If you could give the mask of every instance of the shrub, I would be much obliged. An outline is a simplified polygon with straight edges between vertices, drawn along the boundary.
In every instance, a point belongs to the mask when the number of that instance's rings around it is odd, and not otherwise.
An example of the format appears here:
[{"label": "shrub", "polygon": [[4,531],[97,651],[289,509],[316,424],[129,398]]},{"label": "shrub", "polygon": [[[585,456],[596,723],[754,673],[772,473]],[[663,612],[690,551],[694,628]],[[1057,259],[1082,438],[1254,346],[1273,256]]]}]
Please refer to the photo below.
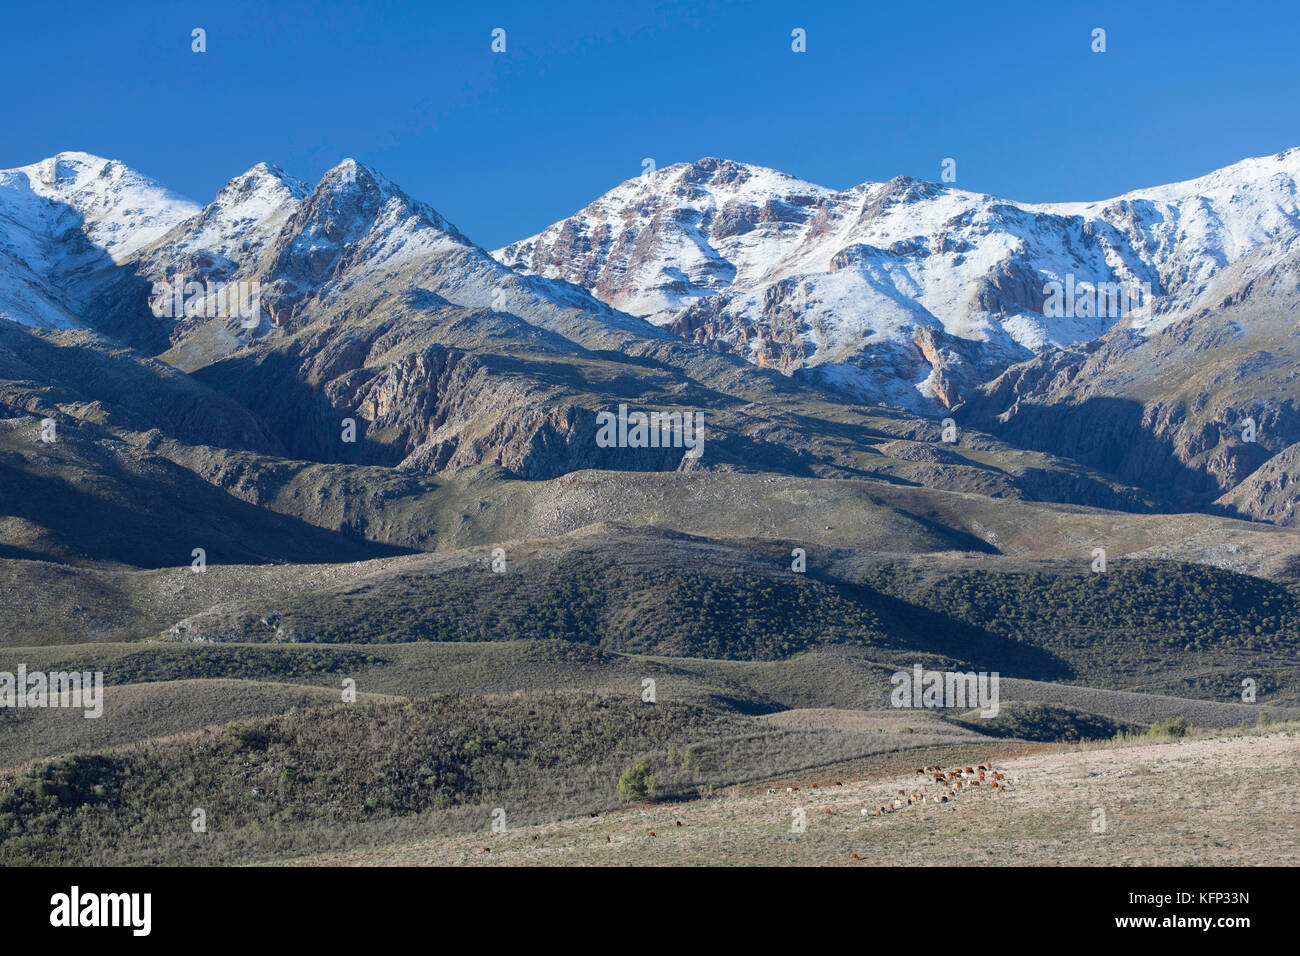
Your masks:
[{"label": "shrub", "polygon": [[1152,725],[1148,735],[1155,737],[1162,737],[1183,738],[1187,733],[1189,728],[1185,718],[1179,717],[1164,721],[1158,721]]},{"label": "shrub", "polygon": [[656,787],[656,780],[649,758],[644,758],[624,770],[618,781],[617,788],[620,797],[625,800],[643,799],[654,794]]}]

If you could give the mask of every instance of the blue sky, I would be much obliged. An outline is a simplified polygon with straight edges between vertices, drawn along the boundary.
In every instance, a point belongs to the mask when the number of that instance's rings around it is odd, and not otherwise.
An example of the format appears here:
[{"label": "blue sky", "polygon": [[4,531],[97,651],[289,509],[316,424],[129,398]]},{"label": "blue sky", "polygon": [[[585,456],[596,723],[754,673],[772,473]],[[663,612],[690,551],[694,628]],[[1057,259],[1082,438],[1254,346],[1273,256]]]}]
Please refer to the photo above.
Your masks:
[{"label": "blue sky", "polygon": [[[1189,178],[1242,158],[1300,145],[1297,12],[1290,4],[1230,3],[820,4],[751,2],[537,4],[533,3],[93,3],[72,0],[54,5],[10,5],[0,27],[0,77],[4,84],[2,169],[74,148],[121,160],[198,201],[208,201],[226,180],[263,160],[311,181],[346,156],[374,165],[489,249],[533,233],[640,171],[645,156],[660,165],[714,155],[767,165],[833,188],[904,174],[938,180],[943,158],[957,159],[957,186],[1032,201],[1098,199],[1141,186]],[[207,30],[207,53],[191,53],[190,30]],[[491,30],[506,29],[507,53],[491,53]],[[807,53],[791,52],[791,29],[806,29]],[[1107,53],[1090,52],[1093,28],[1106,29]]]}]

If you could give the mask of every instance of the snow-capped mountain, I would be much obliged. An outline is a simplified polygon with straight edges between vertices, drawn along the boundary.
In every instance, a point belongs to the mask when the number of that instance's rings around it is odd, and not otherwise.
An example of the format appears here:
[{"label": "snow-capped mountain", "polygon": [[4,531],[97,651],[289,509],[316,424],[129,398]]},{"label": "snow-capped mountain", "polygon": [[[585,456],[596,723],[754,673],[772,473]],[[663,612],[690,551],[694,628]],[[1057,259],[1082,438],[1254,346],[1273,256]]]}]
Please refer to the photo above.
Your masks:
[{"label": "snow-capped mountain", "polygon": [[1284,250],[1300,236],[1296,183],[1300,170],[1300,148],[1270,157],[1250,159],[1196,180],[1138,191],[1097,203],[1027,204],[902,177],[836,192],[766,168],[717,159],[670,166],[622,184],[574,215],[494,253],[500,260],[524,271],[581,284],[603,300],[688,338],[788,372],[807,366],[863,397],[918,407],[955,404],[974,385],[1045,348],[1093,339],[1118,323],[1155,332],[1195,307],[1216,272],[1264,246]]},{"label": "snow-capped mountain", "polygon": [[78,152],[65,152],[29,166],[0,171],[0,318],[46,328],[71,328],[86,325],[82,311],[99,283],[119,264],[198,211],[199,206],[118,162]]},{"label": "snow-capped mountain", "polygon": [[[670,333],[619,312],[569,283],[518,274],[469,240],[431,206],[411,198],[380,173],[348,159],[329,171],[313,187],[264,162],[231,180],[207,206],[199,206],[120,164],[82,153],[64,153],[31,166],[0,172],[0,317],[39,328],[92,328],[155,351],[165,347],[165,339],[211,360],[306,314],[316,318],[333,310],[358,315],[393,296],[422,290],[455,305],[508,312],[544,328],[589,337],[592,347],[617,348],[629,338],[674,341]],[[220,313],[217,296],[236,281],[256,285],[262,320],[249,329],[239,316]],[[172,283],[195,284],[180,314],[165,310]]]},{"label": "snow-capped mountain", "polygon": [[[1210,305],[1211,280],[1229,273],[1241,287],[1300,246],[1300,149],[1236,164],[1204,177],[1093,203],[1025,204],[902,177],[836,192],[772,170],[713,158],[670,167],[625,183],[545,232],[488,255],[430,206],[410,197],[380,173],[347,159],[310,186],[265,163],[233,179],[203,208],[116,162],[73,152],[0,174],[0,317],[47,329],[86,326],[159,353],[173,346],[182,365],[203,364],[271,333],[324,317],[355,319],[402,295],[433,295],[454,306],[506,313],[582,346],[640,354],[683,339],[789,374],[798,370],[858,397],[929,411],[956,406],[978,386],[1046,349],[1095,339],[1116,326],[1151,334]],[[211,309],[210,292],[236,280],[257,284],[261,319],[252,326]],[[198,284],[192,314],[159,318],[159,288],[178,281]]]},{"label": "snow-capped mountain", "polygon": [[[350,159],[329,170],[313,190],[296,203],[263,256],[245,256],[248,270],[265,285],[278,322],[310,302],[314,313],[349,303],[355,308],[371,307],[386,297],[424,289],[457,306],[492,309],[520,316],[544,328],[555,324],[561,313],[587,312],[598,318],[601,331],[623,327],[644,335],[660,334],[645,323],[616,312],[580,288],[554,280],[518,275],[472,242],[428,204],[411,198],[383,175]],[[184,240],[191,245],[202,243],[196,238]]]},{"label": "snow-capped mountain", "polygon": [[[266,163],[248,169],[201,208],[114,161],[70,153],[0,175],[0,315],[40,333],[10,329],[12,408],[72,415],[81,409],[140,434],[162,420],[171,432],[316,461],[351,460],[433,473],[488,464],[534,479],[586,467],[677,467],[675,460],[624,459],[592,452],[596,407],[630,399],[711,407],[724,468],[780,461],[783,467],[859,473],[873,430],[851,440],[784,417],[785,401],[833,402],[820,380],[860,397],[934,414],[947,405],[965,428],[1007,434],[1016,444],[1122,473],[1124,488],[1061,467],[1051,481],[1028,479],[1025,488],[1085,503],[1143,500],[1148,461],[1175,443],[1177,488],[1206,501],[1230,490],[1271,454],[1300,440],[1292,398],[1291,303],[1299,251],[1295,185],[1298,150],[1183,183],[1083,206],[1019,204],[903,178],[836,193],[769,170],[710,159],[625,184],[573,219],[493,256],[376,170],[346,159],[311,186]],[[159,382],[178,369],[194,381],[145,414],[125,400],[132,389],[83,394],[81,379],[100,377],[125,344]],[[960,461],[891,445],[883,448],[901,478],[988,489]],[[191,414],[200,393],[238,404],[250,421],[228,428]],[[1121,316],[1086,306],[1105,284],[1152,291]],[[1290,503],[1271,476],[1233,506],[1272,516]],[[1117,420],[1132,427],[1122,443],[1147,450],[1122,466],[1086,443],[1119,432]],[[52,340],[90,356],[65,368],[52,392],[46,370]],[[1265,430],[1260,441],[1229,449],[1224,428],[1249,414]],[[1186,402],[1177,375],[1193,361],[1217,377]],[[340,450],[337,422],[356,416],[369,439],[361,450]],[[255,288],[252,315],[228,311],[230,284]],[[933,424],[903,415],[896,434],[912,442]],[[1145,401],[1142,422],[1124,416]]]}]

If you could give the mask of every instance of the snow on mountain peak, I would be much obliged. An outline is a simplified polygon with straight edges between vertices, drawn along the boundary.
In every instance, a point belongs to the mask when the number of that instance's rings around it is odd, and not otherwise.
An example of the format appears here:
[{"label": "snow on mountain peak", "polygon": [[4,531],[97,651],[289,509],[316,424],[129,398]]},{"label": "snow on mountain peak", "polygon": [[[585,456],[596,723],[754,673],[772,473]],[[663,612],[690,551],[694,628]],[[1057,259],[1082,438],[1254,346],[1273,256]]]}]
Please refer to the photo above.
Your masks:
[{"label": "snow on mountain peak", "polygon": [[80,310],[91,289],[107,272],[199,210],[198,206],[119,162],[81,152],[64,152],[30,165],[0,172],[0,301],[0,317],[40,327],[67,328],[81,326]]},{"label": "snow on mountain peak", "polygon": [[[960,388],[941,379],[934,361],[946,355],[944,375],[977,376],[1049,346],[1094,338],[1120,321],[1151,330],[1169,321],[1166,314],[1192,307],[1219,268],[1271,243],[1283,247],[1300,232],[1295,185],[1300,149],[1236,164],[1195,180],[1093,203],[1027,204],[901,176],[836,192],[772,170],[714,158],[669,166],[617,186],[569,218],[493,253],[511,267],[583,285],[602,300],[693,339],[787,371],[821,365],[832,379],[869,397],[953,401]],[[1102,298],[1116,289],[1138,289],[1137,307],[1118,315]],[[895,374],[907,378],[914,392],[880,384]]]},{"label": "snow on mountain peak", "polygon": [[80,227],[86,238],[120,262],[199,210],[199,206],[121,163],[82,152],[63,152],[32,165],[4,172],[25,174],[31,193],[67,209],[70,216],[80,218]]}]

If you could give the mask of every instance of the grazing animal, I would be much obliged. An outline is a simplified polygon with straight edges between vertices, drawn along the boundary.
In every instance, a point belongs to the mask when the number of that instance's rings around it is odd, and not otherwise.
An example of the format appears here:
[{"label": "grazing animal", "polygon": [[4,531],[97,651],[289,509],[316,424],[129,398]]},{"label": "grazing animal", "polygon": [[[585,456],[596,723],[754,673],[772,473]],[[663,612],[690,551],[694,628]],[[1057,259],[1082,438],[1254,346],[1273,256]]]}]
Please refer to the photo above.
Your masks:
[{"label": "grazing animal", "polygon": [[832,814],[832,810],[830,808],[826,808],[825,807],[824,812],[827,816]]},{"label": "grazing animal", "polygon": [[840,781],[834,781],[834,785],[837,786],[843,786],[842,782]]},{"label": "grazing animal", "polygon": [[482,852],[486,853],[490,853],[492,848],[488,847],[482,847]]},{"label": "grazing animal", "polygon": [[655,837],[656,835],[655,831],[653,830],[649,830],[648,832],[651,837]]},{"label": "grazing animal", "polygon": [[858,860],[861,858],[855,853],[851,853],[850,855],[850,859],[853,860]]},{"label": "grazing animal", "polygon": [[797,792],[800,788],[792,786],[787,788],[787,792],[790,793]]},{"label": "grazing animal", "polygon": [[607,834],[606,838],[607,842],[608,843],[612,843],[612,841],[611,837]]},{"label": "grazing animal", "polygon": [[948,802],[948,798],[946,795],[940,797],[940,803],[944,803]]},{"label": "grazing animal", "polygon": [[677,820],[674,824],[678,827],[682,827],[683,825],[681,821]]}]

